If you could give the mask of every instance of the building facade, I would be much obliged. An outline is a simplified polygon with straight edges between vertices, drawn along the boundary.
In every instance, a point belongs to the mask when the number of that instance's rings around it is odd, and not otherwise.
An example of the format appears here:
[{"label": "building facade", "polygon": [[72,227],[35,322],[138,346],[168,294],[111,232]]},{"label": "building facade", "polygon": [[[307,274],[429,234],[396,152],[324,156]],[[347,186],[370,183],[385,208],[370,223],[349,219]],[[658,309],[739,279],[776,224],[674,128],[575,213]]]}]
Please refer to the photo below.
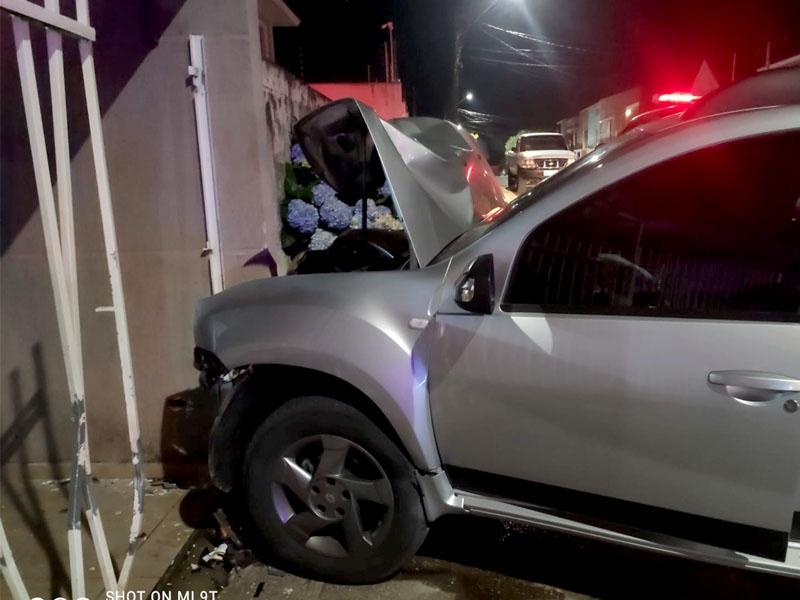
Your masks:
[{"label": "building facade", "polygon": [[576,152],[579,156],[583,156],[598,146],[616,137],[633,117],[640,113],[642,103],[641,88],[635,87],[601,99],[593,104],[581,110],[578,115],[557,121],[559,130],[565,137],[568,147]]}]

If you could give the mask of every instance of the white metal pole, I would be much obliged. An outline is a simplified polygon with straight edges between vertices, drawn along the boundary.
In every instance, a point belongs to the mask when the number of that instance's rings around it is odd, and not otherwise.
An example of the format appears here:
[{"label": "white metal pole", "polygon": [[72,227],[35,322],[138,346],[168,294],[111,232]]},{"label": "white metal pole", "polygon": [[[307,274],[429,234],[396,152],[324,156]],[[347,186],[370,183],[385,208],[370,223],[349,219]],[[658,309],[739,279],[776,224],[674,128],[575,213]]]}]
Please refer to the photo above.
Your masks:
[{"label": "white metal pole", "polygon": [[[75,365],[78,370],[75,379],[76,394],[80,403],[75,415],[77,430],[76,454],[77,458],[72,474],[72,484],[76,500],[82,502],[91,533],[105,587],[110,590],[116,590],[116,578],[102,522],[95,506],[91,476],[91,465],[85,408],[85,388],[83,368],[77,276],[76,245],[74,226],[65,88],[63,62],[62,39],[60,32],[48,28],[46,35],[47,40],[57,185],[62,256],[71,304]],[[79,528],[80,511],[75,507],[70,513],[70,532]],[[59,15],[59,0],[45,0],[45,8]],[[74,538],[70,543],[75,544]]]},{"label": "white metal pole", "polygon": [[[74,333],[69,305],[70,300],[61,252],[58,227],[40,106],[28,23],[19,17],[12,16],[12,21],[22,93],[40,211],[42,220],[48,264],[54,293],[58,325],[73,410],[77,415],[83,404],[83,398],[78,396],[76,382],[80,374],[80,369],[76,364]],[[70,520],[68,532],[68,542],[71,588],[74,597],[85,596],[82,549],[79,518]],[[69,508],[70,516],[77,514],[77,507],[81,499],[74,482],[70,487]],[[75,465],[78,465],[78,448],[76,448]]]},{"label": "white metal pole", "polygon": [[[93,45],[85,40],[79,40],[79,46],[96,179],[113,305],[128,427],[129,439],[133,470],[133,505],[128,547],[117,585],[119,589],[125,589],[131,570],[142,527],[144,491],[144,478],[141,453],[141,438],[126,309],[119,258],[119,253],[111,198],[93,56]],[[78,22],[89,26],[88,0],[76,0],[76,14]]]},{"label": "white metal pole", "polygon": [[[59,228],[61,239],[61,247],[68,288],[72,304],[72,320],[76,333],[80,332],[77,275],[75,233],[74,226],[72,188],[70,163],[62,41],[61,32],[47,28],[46,33],[53,126],[53,135],[56,167]],[[59,14],[59,0],[45,0],[45,8]],[[82,357],[82,344],[80,335],[76,335],[74,339],[77,356]],[[77,364],[83,371],[83,360],[78,360]]]},{"label": "white metal pole", "polygon": [[13,557],[1,520],[0,521],[0,571],[8,585],[12,596],[16,600],[29,600],[30,597],[21,578],[20,574]]},{"label": "white metal pole", "polygon": [[189,73],[193,80],[193,93],[201,175],[201,180],[207,239],[206,248],[209,252],[209,265],[212,295],[220,292],[224,287],[224,279],[222,261],[222,253],[219,229],[219,216],[216,179],[210,113],[207,91],[207,73],[204,40],[202,35],[189,35],[190,61]]}]

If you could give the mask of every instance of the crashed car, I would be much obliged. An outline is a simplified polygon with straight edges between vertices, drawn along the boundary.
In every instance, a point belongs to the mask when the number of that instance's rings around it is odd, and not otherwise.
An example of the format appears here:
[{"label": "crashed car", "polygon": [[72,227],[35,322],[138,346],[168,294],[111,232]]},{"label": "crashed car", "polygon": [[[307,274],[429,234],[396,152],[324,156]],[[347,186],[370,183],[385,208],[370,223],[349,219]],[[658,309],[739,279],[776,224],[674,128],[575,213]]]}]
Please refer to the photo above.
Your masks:
[{"label": "crashed car", "polygon": [[299,126],[304,152],[332,186],[365,185],[379,160],[408,233],[411,258],[407,269],[301,275],[246,282],[199,302],[195,316],[196,363],[209,383],[221,378],[232,383],[212,432],[210,467],[216,486],[242,495],[254,530],[273,561],[305,576],[346,583],[367,583],[391,577],[417,551],[433,521],[445,514],[471,514],[515,521],[640,549],[732,566],[800,576],[800,179],[800,93],[781,98],[767,92],[777,72],[758,77],[745,96],[723,91],[699,102],[690,113],[635,130],[568,167],[506,207],[475,206],[487,200],[472,191],[454,171],[437,169],[437,136],[408,135],[354,100],[325,107]]}]

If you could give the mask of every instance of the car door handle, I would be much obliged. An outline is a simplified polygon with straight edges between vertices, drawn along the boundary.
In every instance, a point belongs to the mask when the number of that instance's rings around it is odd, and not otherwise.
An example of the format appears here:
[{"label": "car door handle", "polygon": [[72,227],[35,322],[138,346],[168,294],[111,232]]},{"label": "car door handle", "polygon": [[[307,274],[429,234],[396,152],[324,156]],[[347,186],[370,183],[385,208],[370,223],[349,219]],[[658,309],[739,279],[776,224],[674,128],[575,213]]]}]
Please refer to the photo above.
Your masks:
[{"label": "car door handle", "polygon": [[709,373],[708,380],[709,384],[725,386],[726,393],[733,398],[745,403],[762,403],[777,398],[783,394],[800,392],[800,380],[786,376],[757,371],[730,370],[732,371],[713,371]]},{"label": "car door handle", "polygon": [[728,386],[756,389],[775,392],[800,392],[800,380],[786,376],[757,371],[748,371],[732,370],[730,371],[713,371],[709,373],[708,378],[709,383]]}]

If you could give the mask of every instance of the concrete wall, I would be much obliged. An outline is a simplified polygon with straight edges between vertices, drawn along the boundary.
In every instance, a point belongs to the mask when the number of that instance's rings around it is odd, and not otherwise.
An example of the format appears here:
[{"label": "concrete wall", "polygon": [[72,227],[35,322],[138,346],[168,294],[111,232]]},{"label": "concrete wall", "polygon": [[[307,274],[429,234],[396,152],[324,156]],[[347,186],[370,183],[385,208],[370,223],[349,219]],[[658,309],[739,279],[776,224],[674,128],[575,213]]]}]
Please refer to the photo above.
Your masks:
[{"label": "concrete wall", "polygon": [[[198,379],[191,365],[193,304],[209,292],[207,259],[201,257],[205,234],[192,93],[187,81],[188,34],[205,34],[213,137],[216,154],[225,278],[228,285],[264,273],[242,269],[242,261],[266,245],[278,251],[279,225],[275,192],[275,176],[263,100],[256,0],[239,0],[223,3],[212,0],[157,0],[142,4],[96,0],[90,3],[97,32],[96,61],[107,153],[128,311],[145,461],[158,461],[162,453],[164,418],[173,419],[164,402],[170,395],[194,388]],[[65,377],[24,120],[9,19],[3,15],[2,20],[2,164],[0,288],[0,420],[2,461],[54,462],[71,460],[72,434]],[[79,271],[80,297],[91,451],[95,462],[127,461],[126,429],[112,313],[94,313],[95,307],[111,304],[76,47],[70,40],[66,54]],[[41,94],[47,96],[44,36],[40,31],[35,43]],[[42,107],[46,122],[49,108],[46,102]]]},{"label": "concrete wall", "polygon": [[328,103],[330,99],[315,91],[284,69],[274,63],[261,61],[261,78],[263,89],[268,135],[272,143],[272,155],[276,178],[275,194],[280,198],[283,194],[283,180],[285,172],[285,164],[289,159],[292,132],[292,128],[297,121],[310,112]]},{"label": "concrete wall", "polygon": [[408,110],[402,94],[402,84],[398,82],[346,83],[311,83],[311,87],[332,100],[337,100],[343,98],[354,98],[372,107],[380,117],[386,120],[397,118],[408,117]]}]

